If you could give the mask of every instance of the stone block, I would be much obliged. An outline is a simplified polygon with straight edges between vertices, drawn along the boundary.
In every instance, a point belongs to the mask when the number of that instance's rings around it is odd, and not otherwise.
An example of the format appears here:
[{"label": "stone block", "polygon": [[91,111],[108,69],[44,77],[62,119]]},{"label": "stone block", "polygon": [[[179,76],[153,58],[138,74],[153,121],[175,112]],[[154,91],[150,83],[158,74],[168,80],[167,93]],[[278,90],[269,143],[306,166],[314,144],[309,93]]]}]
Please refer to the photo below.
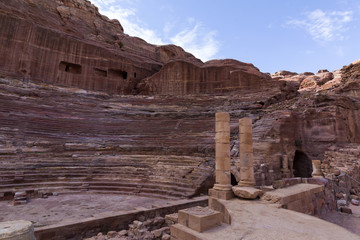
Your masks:
[{"label": "stone block", "polygon": [[360,200],[360,197],[356,195],[352,194],[350,195],[350,199]]},{"label": "stone block", "polygon": [[221,225],[222,217],[221,213],[217,211],[208,208],[200,207],[192,207],[194,208],[183,209],[185,210],[180,210],[178,213],[178,218],[179,224],[183,225],[198,232],[203,232],[210,229]]},{"label": "stone block", "polygon": [[27,197],[27,193],[25,192],[16,192],[15,191],[14,198],[26,198]]},{"label": "stone block", "polygon": [[241,134],[240,132],[239,137],[239,141],[240,145],[244,148],[242,149],[246,151],[250,151],[252,152],[253,141],[252,136],[251,134]]},{"label": "stone block", "polygon": [[285,181],[283,180],[277,180],[273,182],[273,188],[276,189],[285,187]]},{"label": "stone block", "polygon": [[23,205],[27,204],[27,200],[14,200],[13,202],[13,206],[22,205]]},{"label": "stone block", "polygon": [[234,193],[235,196],[246,199],[255,199],[259,197],[263,194],[263,191],[259,189],[251,187],[249,187],[233,186],[232,189]]},{"label": "stone block", "polygon": [[[241,162],[241,167],[240,171],[243,168],[253,168],[253,153],[251,152],[242,152],[242,149],[240,149],[239,158],[240,156]],[[253,171],[252,169],[251,171]]]},{"label": "stone block", "polygon": [[304,205],[302,203],[301,199],[291,202],[287,203],[284,207],[284,208],[294,211],[300,212],[304,212]]},{"label": "stone block", "polygon": [[284,205],[289,203],[295,201],[304,197],[304,192],[298,192],[296,193],[295,193],[282,197],[281,201],[281,205],[282,204]]},{"label": "stone block", "polygon": [[[229,144],[217,143],[216,145],[215,154],[216,160],[220,160],[220,162],[222,162],[220,158],[229,159],[230,157],[230,148]],[[230,160],[226,160],[229,162],[230,162]]]},{"label": "stone block", "polygon": [[165,215],[165,220],[168,220],[174,222],[174,223],[178,223],[178,213],[175,213],[171,214]]},{"label": "stone block", "polygon": [[328,179],[324,178],[309,178],[308,180],[307,178],[307,183],[310,184],[324,185],[325,186],[329,181]]},{"label": "stone block", "polygon": [[215,116],[216,118],[216,122],[228,122],[230,121],[230,117],[229,113],[223,112],[217,112]]},{"label": "stone block", "polygon": [[234,198],[234,194],[231,190],[225,191],[218,190],[214,189],[209,189],[209,196],[219,199],[228,200]]},{"label": "stone block", "polygon": [[337,203],[337,205],[338,207],[347,206],[347,201],[343,199],[342,200],[338,200]]},{"label": "stone block", "polygon": [[230,131],[228,130],[229,131],[216,132],[215,137],[215,142],[218,143],[222,143],[229,144],[230,142]]},{"label": "stone block", "polygon": [[192,230],[180,224],[175,224],[170,227],[171,236],[171,240],[203,240],[203,239],[196,237],[192,232]]},{"label": "stone block", "polygon": [[348,207],[343,206],[343,207],[340,208],[340,211],[344,213],[351,214],[352,214],[352,210]]},{"label": "stone block", "polygon": [[351,199],[351,204],[356,205],[354,206],[359,206],[359,202],[360,204],[359,200]]},{"label": "stone block", "polygon": [[31,222],[30,221],[18,220],[20,221],[15,221],[1,222],[0,225],[0,239],[11,240],[35,240],[34,232],[34,228]]},{"label": "stone block", "polygon": [[252,134],[252,120],[249,118],[243,118],[239,120],[239,128],[240,132],[238,133],[242,134],[244,133],[248,133]]},{"label": "stone block", "polygon": [[221,138],[221,134],[222,135],[224,134],[225,136],[229,134],[230,132],[230,126],[228,122],[216,122],[215,130],[216,134],[216,138]]},{"label": "stone block", "polygon": [[[218,159],[220,158],[216,158],[217,160],[215,164],[216,164],[215,169],[220,170],[218,171],[227,170],[229,171],[231,166],[230,165],[230,157],[228,157],[227,160],[219,160],[222,158]],[[223,159],[225,158],[224,156]]]}]

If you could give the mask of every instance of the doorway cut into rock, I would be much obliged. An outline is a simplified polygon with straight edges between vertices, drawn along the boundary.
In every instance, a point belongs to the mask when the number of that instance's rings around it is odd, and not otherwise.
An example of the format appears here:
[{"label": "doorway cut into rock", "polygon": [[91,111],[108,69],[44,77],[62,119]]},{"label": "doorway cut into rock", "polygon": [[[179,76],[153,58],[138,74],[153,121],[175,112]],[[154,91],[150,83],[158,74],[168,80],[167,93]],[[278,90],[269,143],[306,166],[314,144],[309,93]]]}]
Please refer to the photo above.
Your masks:
[{"label": "doorway cut into rock", "polygon": [[295,153],[293,165],[294,172],[294,176],[297,177],[308,178],[312,177],[312,162],[311,160],[304,152],[297,150]]}]

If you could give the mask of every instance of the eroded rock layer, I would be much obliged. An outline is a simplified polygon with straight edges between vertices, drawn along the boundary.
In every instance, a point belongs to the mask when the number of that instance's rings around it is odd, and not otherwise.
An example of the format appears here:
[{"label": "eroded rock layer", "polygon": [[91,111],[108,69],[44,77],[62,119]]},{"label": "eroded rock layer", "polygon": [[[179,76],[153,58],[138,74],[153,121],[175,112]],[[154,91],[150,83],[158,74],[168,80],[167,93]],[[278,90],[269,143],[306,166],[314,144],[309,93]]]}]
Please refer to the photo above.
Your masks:
[{"label": "eroded rock layer", "polygon": [[196,64],[184,61],[173,61],[168,63],[157,73],[140,83],[139,88],[141,93],[169,95],[205,94],[218,93],[228,93],[241,90],[258,91],[264,90],[272,85],[277,85],[274,83],[271,84],[271,77],[261,72],[251,64],[244,63],[234,60],[213,60],[201,65]]},{"label": "eroded rock layer", "polygon": [[[0,116],[1,128],[0,132],[1,182],[1,191],[12,191],[16,188],[52,190],[58,192],[70,190],[91,190],[101,192],[120,192],[148,194],[154,196],[192,196],[212,174],[213,163],[209,157],[213,151],[212,142],[213,117],[211,107],[207,108],[191,105],[196,99],[189,99],[189,103],[174,98],[114,97],[101,93],[88,93],[82,90],[57,88],[51,86],[2,80],[0,98],[1,112]],[[208,105],[208,99],[201,99],[199,105]]]},{"label": "eroded rock layer", "polygon": [[171,45],[161,46],[151,45],[140,39],[126,35],[118,21],[109,19],[99,13],[96,7],[86,0],[14,0],[0,3],[0,118],[0,198],[12,197],[16,190],[64,192],[92,191],[101,193],[112,192],[147,195],[162,197],[189,197],[206,191],[213,183],[214,159],[214,117],[216,112],[229,112],[231,117],[231,148],[233,184],[239,180],[239,167],[238,120],[243,117],[252,118],[253,130],[255,176],[257,185],[268,184],[283,177],[310,177],[312,169],[311,160],[323,160],[326,150],[336,151],[339,147],[350,143],[356,145],[360,143],[359,60],[333,73],[322,69],[317,74],[280,71],[272,75],[261,73],[254,65],[232,60],[215,60],[203,63],[179,47]]},{"label": "eroded rock layer", "polygon": [[2,57],[0,61],[0,73],[5,76],[11,76],[39,82],[45,82],[56,85],[76,87],[84,89],[103,91],[109,93],[133,93],[138,82],[142,79],[150,76],[158,71],[167,60],[181,58],[192,62],[202,62],[183,50],[179,47],[173,46],[157,46],[149,44],[141,39],[129,36],[123,33],[122,25],[116,20],[110,20],[98,12],[97,8],[88,1],[78,0],[74,1],[66,0],[61,1],[49,0],[34,1],[30,0],[15,0],[8,2],[0,2],[0,53]]}]

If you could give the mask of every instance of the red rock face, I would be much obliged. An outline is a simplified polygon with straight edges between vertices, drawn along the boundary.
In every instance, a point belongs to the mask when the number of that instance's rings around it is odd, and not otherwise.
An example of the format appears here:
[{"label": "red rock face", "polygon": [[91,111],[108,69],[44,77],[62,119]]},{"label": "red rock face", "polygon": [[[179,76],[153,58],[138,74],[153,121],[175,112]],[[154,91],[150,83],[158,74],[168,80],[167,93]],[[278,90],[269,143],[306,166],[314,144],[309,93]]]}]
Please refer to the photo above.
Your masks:
[{"label": "red rock face", "polygon": [[4,76],[10,76],[38,82],[45,82],[56,85],[76,87],[84,89],[103,91],[109,93],[127,94],[135,92],[136,84],[142,79],[150,76],[160,70],[165,61],[180,58],[195,62],[201,62],[190,54],[184,52],[181,48],[173,46],[165,46],[159,47],[149,44],[138,38],[130,37],[124,33],[120,23],[99,14],[96,7],[92,5],[87,1],[50,1],[46,0],[36,1],[15,0],[8,3],[0,3],[0,35],[0,53],[2,57],[0,61],[0,73]]},{"label": "red rock face", "polygon": [[251,64],[247,64],[233,60],[218,60],[205,63],[204,65],[200,65],[184,61],[173,61],[168,63],[157,73],[141,82],[139,86],[140,93],[151,94],[165,94],[176,95],[199,94],[207,94],[232,92],[241,90],[256,91],[260,91],[269,88],[271,79],[268,75],[262,73]]},{"label": "red rock face", "polygon": [[[175,45],[155,46],[147,43],[141,39],[124,34],[121,24],[99,14],[96,8],[87,1],[75,0],[50,1],[46,0],[15,0],[0,3],[0,126],[0,158],[2,167],[0,171],[0,192],[11,192],[14,187],[30,189],[77,191],[113,192],[172,197],[189,197],[206,191],[213,184],[214,158],[214,117],[216,112],[225,111],[231,114],[231,150],[233,166],[238,159],[238,119],[248,117],[253,119],[254,159],[257,184],[269,184],[286,176],[293,176],[299,163],[307,165],[311,159],[323,159],[325,150],[337,149],[339,145],[360,143],[359,63],[353,63],[340,71],[298,74],[286,71],[278,72],[272,76],[262,73],[254,65],[232,60],[215,60],[204,63]],[[232,172],[236,179],[239,170],[233,167]]]},{"label": "red rock face", "polygon": [[343,86],[339,89],[339,92],[342,92],[355,97],[359,97],[360,95],[360,60],[358,60],[345,67],[341,70],[343,76],[342,79]]},{"label": "red rock face", "polygon": [[[207,181],[211,184],[213,164],[213,114],[202,114],[211,110],[211,105],[207,99],[187,99],[187,104],[184,100],[171,97],[164,98],[130,97],[111,97],[106,94],[97,92],[91,93],[77,89],[59,88],[53,86],[2,80],[0,86],[0,162],[0,193],[12,192],[13,186],[32,191],[36,189],[41,192],[64,192],[81,191],[125,193],[135,193],[139,195],[169,198],[176,197],[189,197],[206,189]],[[199,102],[203,108],[191,107],[191,102]]]}]

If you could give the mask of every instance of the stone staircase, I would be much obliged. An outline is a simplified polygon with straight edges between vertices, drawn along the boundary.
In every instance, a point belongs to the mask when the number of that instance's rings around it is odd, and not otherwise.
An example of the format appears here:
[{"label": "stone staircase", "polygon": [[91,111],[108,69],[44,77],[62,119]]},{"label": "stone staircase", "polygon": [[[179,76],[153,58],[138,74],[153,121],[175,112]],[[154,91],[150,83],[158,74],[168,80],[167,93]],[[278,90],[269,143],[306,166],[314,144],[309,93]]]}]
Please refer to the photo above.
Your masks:
[{"label": "stone staircase", "polygon": [[28,191],[30,195],[37,192],[76,193],[80,192],[132,194],[165,198],[184,198],[196,195],[203,184],[213,173],[213,113],[208,109],[206,113],[200,112],[198,108],[210,105],[207,101],[197,103],[192,106],[191,99],[187,102],[182,99],[122,96],[112,96],[102,93],[81,91],[76,89],[65,89],[47,85],[40,85],[13,80],[0,80],[0,199],[10,199],[16,191]]},{"label": "stone staircase", "polygon": [[[104,155],[97,158],[98,161],[92,161],[90,156],[77,157],[76,159],[66,158],[58,158],[50,156],[46,159],[42,159],[37,153],[37,156],[28,157],[20,167],[13,164],[3,164],[0,168],[0,192],[7,196],[19,190],[23,191],[54,192],[60,193],[81,192],[134,194],[145,196],[168,198],[187,197],[195,194],[196,186],[194,182],[207,172],[207,168],[203,170],[203,175],[192,173],[197,166],[203,161],[203,158],[196,157],[166,156],[136,155],[122,155],[121,157]],[[196,170],[196,172],[201,172],[201,170]]]}]

